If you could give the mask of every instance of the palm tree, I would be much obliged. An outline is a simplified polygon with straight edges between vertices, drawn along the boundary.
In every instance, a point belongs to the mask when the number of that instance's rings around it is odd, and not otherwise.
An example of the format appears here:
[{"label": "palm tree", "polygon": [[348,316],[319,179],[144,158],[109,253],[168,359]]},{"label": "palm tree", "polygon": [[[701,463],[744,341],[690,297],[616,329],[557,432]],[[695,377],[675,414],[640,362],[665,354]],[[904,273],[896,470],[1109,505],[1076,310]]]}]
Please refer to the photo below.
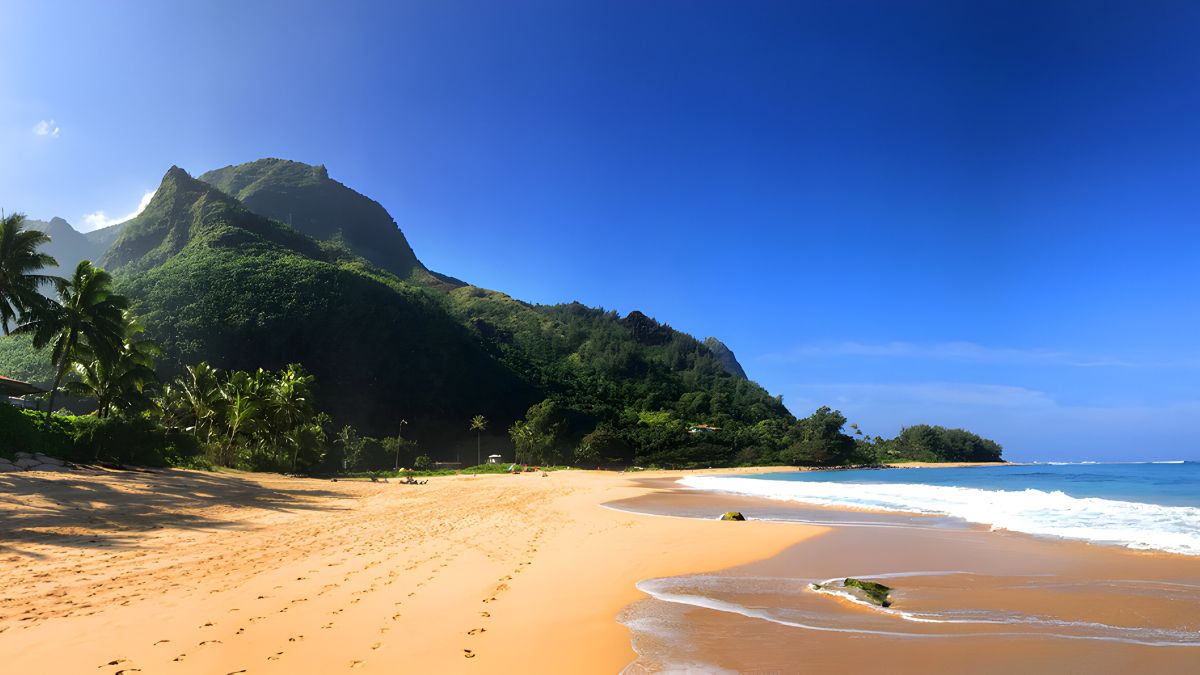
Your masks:
[{"label": "palm tree", "polygon": [[79,379],[66,385],[63,390],[76,395],[94,398],[97,403],[96,417],[104,419],[114,410],[128,408],[146,401],[145,388],[157,380],[153,359],[160,353],[158,347],[151,341],[139,338],[145,329],[128,310],[123,313],[124,337],[120,350],[113,359],[102,359],[90,354],[86,348],[81,348],[79,361],[72,366]]},{"label": "palm tree", "polygon": [[184,373],[177,377],[173,389],[181,399],[179,407],[186,409],[187,416],[192,423],[193,435],[198,437],[201,429],[205,430],[204,439],[208,443],[211,439],[213,423],[221,405],[222,399],[218,371],[205,362],[192,366],[187,366]]},{"label": "palm tree", "polygon": [[59,302],[48,302],[41,306],[30,306],[26,322],[17,327],[16,332],[32,334],[36,350],[52,344],[51,359],[57,370],[46,412],[46,429],[49,430],[54,400],[66,371],[84,353],[99,360],[114,360],[121,350],[126,326],[124,312],[129,305],[125,298],[112,292],[112,278],[108,273],[85,260],[79,263],[70,281],[65,282],[59,292]]},{"label": "palm tree", "polygon": [[233,466],[236,442],[239,436],[248,435],[260,409],[258,398],[258,380],[247,373],[240,371],[233,372],[221,389],[224,402],[224,424],[221,462],[227,466]]},{"label": "palm tree", "polygon": [[486,429],[487,421],[483,415],[477,415],[472,418],[470,425],[470,430],[475,430],[477,433],[477,465],[481,465],[481,432]]},{"label": "palm tree", "polygon": [[303,426],[303,422],[312,416],[310,387],[314,379],[299,364],[289,364],[278,376],[271,389],[272,426],[276,431],[276,443],[281,442],[292,446],[291,466],[294,473],[300,445],[297,434]]},{"label": "palm tree", "polygon": [[0,328],[6,336],[10,331],[10,321],[15,324],[32,309],[46,303],[45,298],[37,291],[42,284],[51,283],[61,286],[63,280],[57,277],[33,273],[45,267],[57,265],[57,261],[48,254],[37,252],[38,247],[50,242],[50,237],[42,232],[24,228],[24,214],[15,213],[6,217],[0,216]]}]

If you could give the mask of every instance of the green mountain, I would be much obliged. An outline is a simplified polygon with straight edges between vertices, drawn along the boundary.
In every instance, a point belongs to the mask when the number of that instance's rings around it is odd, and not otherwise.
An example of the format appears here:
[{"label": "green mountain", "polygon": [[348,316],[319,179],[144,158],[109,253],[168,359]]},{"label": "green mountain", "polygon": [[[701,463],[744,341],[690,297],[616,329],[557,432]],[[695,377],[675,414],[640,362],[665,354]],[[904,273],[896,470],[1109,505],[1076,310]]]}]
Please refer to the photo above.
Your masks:
[{"label": "green mountain", "polygon": [[50,236],[51,241],[45,248],[45,252],[54,257],[59,263],[58,267],[48,268],[46,273],[58,276],[68,276],[81,260],[95,260],[103,254],[105,247],[76,230],[65,220],[57,216],[48,221],[26,219],[25,224],[32,229],[40,230]]},{"label": "green mountain", "polygon": [[125,222],[122,222],[92,231],[84,233],[84,237],[102,252],[106,251],[116,239],[124,227]]},{"label": "green mountain", "polygon": [[748,379],[746,374],[733,352],[725,344],[715,337],[710,336],[704,340],[704,344],[712,353],[714,357],[725,369],[730,374],[741,379]]},{"label": "green mountain", "polygon": [[439,294],[372,266],[336,245],[317,241],[277,221],[253,213],[234,198],[172,166],[146,210],[127,224],[100,263],[115,274],[119,288],[134,301],[151,338],[158,342],[173,365],[207,361],[221,368],[276,369],[288,363],[303,363],[319,380],[322,405],[338,419],[376,433],[389,432],[399,417],[430,422],[446,418],[463,419],[498,401],[499,415],[516,416],[535,398],[532,391],[488,354],[472,333],[449,315]]},{"label": "green mountain", "polygon": [[198,178],[235,198],[252,212],[287,224],[298,231],[320,241],[340,241],[353,253],[403,279],[426,272],[393,218],[379,203],[330,178],[325,167],[278,159],[264,159],[253,162],[221,168],[203,174]]},{"label": "green mountain", "polygon": [[[351,424],[370,435],[396,435],[401,418],[408,421],[403,434],[437,459],[475,455],[474,438],[465,431],[472,415],[483,414],[490,420],[484,448],[512,452],[507,429],[520,420],[541,457],[568,461],[577,448],[590,448],[588,458],[667,464],[756,461],[777,451],[795,420],[778,399],[747,379],[730,351],[717,341],[703,343],[637,311],[626,316],[574,303],[540,307],[426,271],[389,214],[375,202],[329,178],[325,169],[281,160],[264,160],[205,173],[200,181],[176,166],[168,170],[147,209],[124,225],[99,263],[113,272],[120,290],[132,299],[150,337],[162,347],[164,377],[202,359],[220,368],[275,369],[299,362],[317,377],[319,405],[341,424]],[[18,339],[0,343],[0,366],[28,363]]]}]

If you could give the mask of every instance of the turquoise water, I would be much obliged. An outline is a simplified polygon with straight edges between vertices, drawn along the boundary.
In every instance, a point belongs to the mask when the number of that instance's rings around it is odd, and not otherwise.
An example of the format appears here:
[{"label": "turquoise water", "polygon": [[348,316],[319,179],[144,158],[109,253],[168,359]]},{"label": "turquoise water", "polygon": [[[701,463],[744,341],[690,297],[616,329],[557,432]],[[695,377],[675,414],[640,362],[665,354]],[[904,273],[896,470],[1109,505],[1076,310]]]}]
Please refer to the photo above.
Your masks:
[{"label": "turquoise water", "polygon": [[1161,463],[1005,465],[990,467],[865,470],[822,472],[797,472],[744,476],[689,476],[679,483],[692,488],[818,505],[906,512],[942,514],[1002,529],[1039,535],[1200,556],[1200,462]]},{"label": "turquoise water", "polygon": [[1200,507],[1200,462],[1147,462],[1143,463],[1104,463],[1009,465],[992,467],[855,470],[840,472],[798,472],[761,475],[760,479],[769,480],[871,484],[901,483],[972,488],[987,490],[1016,490],[1035,489],[1047,492],[1058,491],[1075,498],[1096,498],[1172,506]]}]

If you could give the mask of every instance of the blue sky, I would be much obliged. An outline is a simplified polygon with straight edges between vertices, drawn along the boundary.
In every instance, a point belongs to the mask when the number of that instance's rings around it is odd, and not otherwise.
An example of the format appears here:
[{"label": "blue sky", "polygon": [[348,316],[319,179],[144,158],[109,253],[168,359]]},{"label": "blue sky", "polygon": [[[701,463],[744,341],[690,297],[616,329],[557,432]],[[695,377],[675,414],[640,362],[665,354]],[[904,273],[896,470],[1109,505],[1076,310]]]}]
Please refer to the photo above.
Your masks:
[{"label": "blue sky", "polygon": [[0,206],[40,218],[61,215],[82,229],[132,214],[172,163],[194,173],[270,155],[327,165],[332,175],[387,206],[428,266],[534,302],[570,301],[644,312],[699,336],[718,335],[734,349],[751,375],[802,415],[827,402],[874,434],[891,435],[904,423],[928,422],[971,428],[1003,442],[1011,459],[1200,459],[1200,281],[1200,39],[1200,5],[1179,2],[548,2],[312,3],[290,2],[15,2],[0,4],[0,149]]}]

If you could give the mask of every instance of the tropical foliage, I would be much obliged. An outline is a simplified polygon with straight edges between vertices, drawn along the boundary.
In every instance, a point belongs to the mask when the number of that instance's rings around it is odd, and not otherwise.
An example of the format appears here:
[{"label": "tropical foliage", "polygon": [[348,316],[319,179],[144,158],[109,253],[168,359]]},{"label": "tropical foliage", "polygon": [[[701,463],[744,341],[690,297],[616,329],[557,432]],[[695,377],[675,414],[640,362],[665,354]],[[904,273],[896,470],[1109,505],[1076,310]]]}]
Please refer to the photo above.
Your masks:
[{"label": "tropical foliage", "polygon": [[46,299],[39,293],[43,286],[62,282],[56,277],[38,273],[43,268],[58,265],[57,260],[38,249],[51,241],[45,233],[25,227],[25,218],[23,214],[16,213],[6,216],[0,216],[0,330],[7,336],[20,317],[44,305]]},{"label": "tropical foliage", "polygon": [[277,160],[265,160],[194,177],[172,166],[143,213],[122,225],[100,262],[113,274],[84,261],[61,286],[57,302],[41,301],[30,292],[53,280],[37,272],[52,261],[38,250],[45,240],[6,218],[0,263],[0,320],[19,322],[18,335],[0,339],[0,370],[30,376],[82,412],[95,411],[92,436],[98,439],[127,421],[131,429],[147,420],[164,432],[185,437],[214,464],[293,471],[372,471],[496,453],[530,464],[713,466],[778,463],[828,465],[914,459],[999,458],[1000,446],[963,431],[922,426],[906,428],[896,439],[868,438],[838,411],[823,407],[799,420],[774,396],[746,377],[732,352],[716,339],[698,340],[637,311],[625,315],[577,304],[533,305],[429,271],[417,259],[389,214],[377,203],[330,179],[324,168]]},{"label": "tropical foliage", "polygon": [[82,261],[77,266],[71,279],[60,287],[58,302],[47,302],[31,307],[16,332],[31,334],[34,348],[41,349],[49,346],[51,362],[57,367],[47,407],[47,424],[60,385],[67,371],[77,364],[99,360],[110,366],[116,363],[123,349],[128,323],[126,313],[129,304],[124,297],[113,292],[111,275],[87,261]]},{"label": "tropical foliage", "polygon": [[225,466],[292,471],[316,469],[324,457],[328,420],[327,416],[317,415],[313,407],[311,389],[313,378],[300,365],[292,364],[277,372],[270,372],[260,369],[252,373],[244,371],[221,372],[204,363],[189,367],[172,381],[166,384],[156,402],[164,426],[190,434],[207,449],[213,462]]}]

